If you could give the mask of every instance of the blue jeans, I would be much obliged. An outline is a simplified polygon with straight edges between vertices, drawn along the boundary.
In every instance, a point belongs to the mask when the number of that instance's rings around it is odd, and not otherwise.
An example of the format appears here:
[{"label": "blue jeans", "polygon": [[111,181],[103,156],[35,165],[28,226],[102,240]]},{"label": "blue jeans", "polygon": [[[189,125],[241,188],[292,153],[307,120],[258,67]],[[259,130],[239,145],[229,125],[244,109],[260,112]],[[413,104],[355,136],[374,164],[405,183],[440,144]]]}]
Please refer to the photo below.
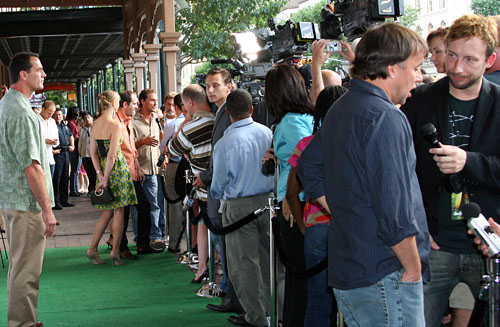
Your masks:
[{"label": "blue jeans", "polygon": [[[222,239],[223,235],[217,235],[213,233],[210,233],[212,243],[214,244],[216,248],[220,255],[220,259],[223,271],[222,279],[220,285],[220,289],[226,293],[228,292],[228,287],[227,270],[226,261],[225,246],[223,246],[223,241]],[[222,228],[222,218],[213,218],[209,217],[210,221],[214,226],[218,228]]]},{"label": "blue jeans", "polygon": [[[319,273],[308,278],[308,299],[304,326],[319,327],[330,327],[330,319],[334,297],[331,291],[328,287],[327,278],[327,268]],[[328,228],[329,224],[320,224],[306,228],[304,238],[304,249],[306,270],[320,263],[327,255],[327,244]]]},{"label": "blue jeans", "polygon": [[370,286],[347,290],[334,289],[335,296],[341,311],[344,315],[346,324],[350,327],[374,326],[381,327],[425,327],[424,314],[423,285],[421,280],[417,282],[401,282],[402,269],[389,274],[375,284]]},{"label": "blue jeans", "polygon": [[162,235],[161,230],[159,227],[159,222],[160,210],[157,199],[158,197],[158,181],[156,175],[145,175],[145,180],[142,184],[143,189],[148,200],[150,205],[151,228],[150,233],[150,241],[158,240],[162,240]]},{"label": "blue jeans", "polygon": [[425,320],[428,327],[441,326],[441,321],[447,306],[449,297],[454,287],[460,282],[462,282],[468,285],[475,299],[476,299],[479,293],[481,280],[482,276],[485,272],[485,262],[483,258],[480,254],[456,254],[439,250],[432,250],[430,256],[430,260],[429,264],[431,272],[431,280],[424,285]]}]

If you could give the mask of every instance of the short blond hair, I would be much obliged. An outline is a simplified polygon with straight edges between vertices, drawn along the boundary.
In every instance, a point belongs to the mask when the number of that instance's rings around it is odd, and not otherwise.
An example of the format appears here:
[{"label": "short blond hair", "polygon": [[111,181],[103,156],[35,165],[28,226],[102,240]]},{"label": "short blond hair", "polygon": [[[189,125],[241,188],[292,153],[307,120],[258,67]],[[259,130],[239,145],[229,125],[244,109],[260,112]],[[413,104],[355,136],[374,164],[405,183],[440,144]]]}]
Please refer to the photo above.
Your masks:
[{"label": "short blond hair", "polygon": [[456,40],[466,38],[477,37],[486,43],[486,58],[488,58],[495,50],[498,44],[498,32],[497,25],[493,19],[491,18],[473,14],[468,14],[462,16],[453,22],[446,37],[446,41],[447,45]]}]

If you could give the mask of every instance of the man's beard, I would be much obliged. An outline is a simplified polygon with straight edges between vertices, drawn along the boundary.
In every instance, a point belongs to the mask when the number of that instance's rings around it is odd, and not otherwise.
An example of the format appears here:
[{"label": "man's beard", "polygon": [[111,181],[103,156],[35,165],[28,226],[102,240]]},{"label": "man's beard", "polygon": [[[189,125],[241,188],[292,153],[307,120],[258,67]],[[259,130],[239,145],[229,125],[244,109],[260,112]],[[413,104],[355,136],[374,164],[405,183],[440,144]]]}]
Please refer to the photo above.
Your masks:
[{"label": "man's beard", "polygon": [[464,90],[462,89],[467,89],[476,84],[480,80],[481,80],[483,76],[482,74],[477,76],[476,76],[468,81],[464,82],[464,84],[459,84],[453,80],[452,75],[453,77],[453,74],[449,74],[450,78],[449,79],[451,84],[455,89],[459,89]]}]

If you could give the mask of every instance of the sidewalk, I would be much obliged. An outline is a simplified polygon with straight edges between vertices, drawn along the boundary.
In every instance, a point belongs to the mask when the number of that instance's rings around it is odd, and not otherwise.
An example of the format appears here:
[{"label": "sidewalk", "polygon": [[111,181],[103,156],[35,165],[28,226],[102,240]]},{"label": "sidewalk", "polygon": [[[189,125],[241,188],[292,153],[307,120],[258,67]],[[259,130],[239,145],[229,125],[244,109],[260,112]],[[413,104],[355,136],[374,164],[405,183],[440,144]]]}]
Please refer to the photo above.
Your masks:
[{"label": "sidewalk", "polygon": [[[46,248],[76,247],[81,246],[89,246],[91,242],[94,229],[97,221],[103,210],[96,209],[91,205],[90,198],[82,197],[70,197],[69,201],[75,204],[75,207],[69,207],[62,210],[54,210],[55,215],[60,224],[56,229],[54,236],[46,240]],[[127,235],[129,242],[133,242],[133,236],[131,221],[130,219]],[[98,244],[105,245],[109,235],[109,226]]]}]

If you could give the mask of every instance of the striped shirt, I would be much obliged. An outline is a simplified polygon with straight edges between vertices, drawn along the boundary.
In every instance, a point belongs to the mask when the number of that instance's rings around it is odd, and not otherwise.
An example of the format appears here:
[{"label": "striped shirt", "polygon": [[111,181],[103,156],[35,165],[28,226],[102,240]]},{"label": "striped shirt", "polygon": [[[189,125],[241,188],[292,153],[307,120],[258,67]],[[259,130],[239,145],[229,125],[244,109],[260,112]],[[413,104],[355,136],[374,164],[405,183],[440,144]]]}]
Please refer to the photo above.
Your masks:
[{"label": "striped shirt", "polygon": [[[214,124],[215,115],[213,113],[204,111],[198,111],[193,115],[193,119],[184,125],[178,135],[169,142],[168,147],[170,153],[174,156],[181,156],[187,154],[194,175],[196,175],[202,171],[208,169],[212,150],[211,137]],[[206,186],[197,190],[197,194],[200,199],[207,202],[207,191]]]}]

